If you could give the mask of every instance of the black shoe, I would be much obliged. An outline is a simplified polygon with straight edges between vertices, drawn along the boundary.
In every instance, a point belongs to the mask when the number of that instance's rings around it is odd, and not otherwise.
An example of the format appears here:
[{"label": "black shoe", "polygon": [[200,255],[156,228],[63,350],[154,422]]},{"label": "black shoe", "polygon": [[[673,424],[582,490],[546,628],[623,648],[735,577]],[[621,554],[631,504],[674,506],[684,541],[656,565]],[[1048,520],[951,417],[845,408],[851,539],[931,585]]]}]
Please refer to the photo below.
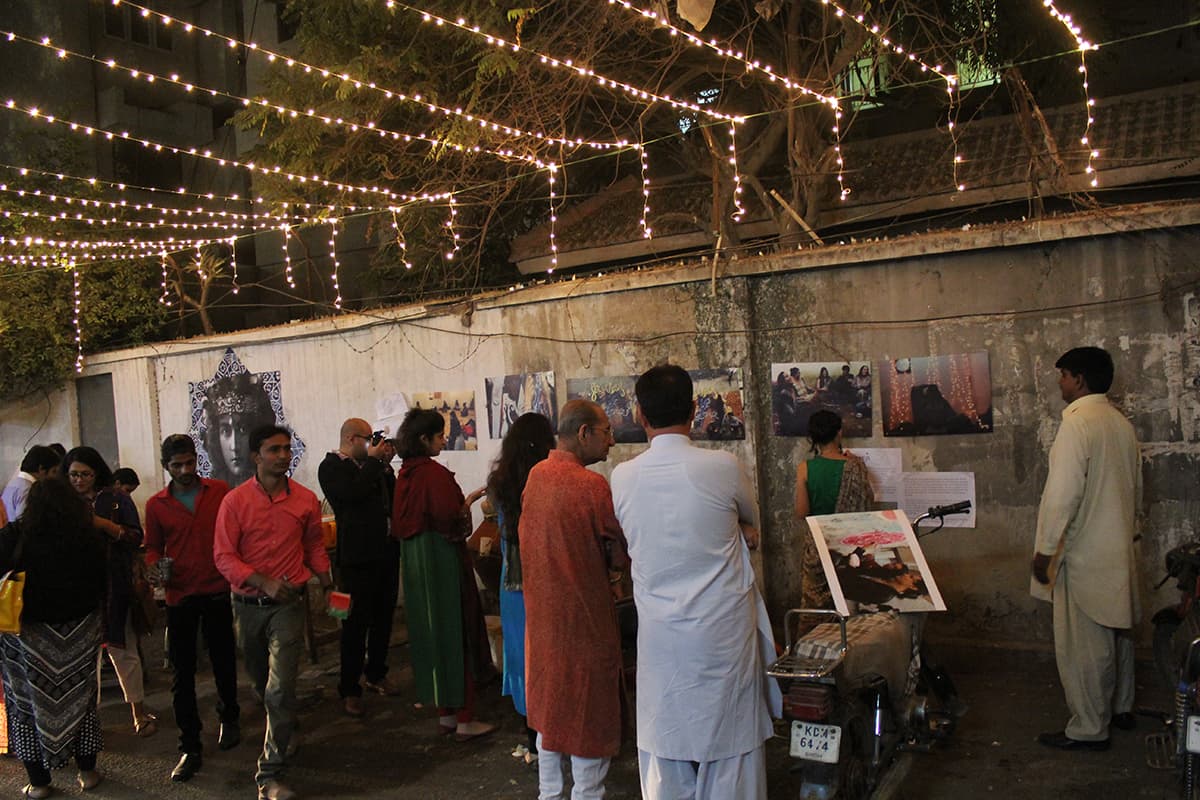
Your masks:
[{"label": "black shoe", "polygon": [[202,765],[202,757],[200,753],[184,753],[175,767],[172,771],[170,777],[171,781],[178,782],[187,782],[198,772]]},{"label": "black shoe", "polygon": [[1038,743],[1044,746],[1071,751],[1075,750],[1098,751],[1107,751],[1111,745],[1109,739],[1091,741],[1073,739],[1067,736],[1064,731],[1040,734],[1037,738]]},{"label": "black shoe", "polygon": [[223,751],[231,749],[238,745],[241,739],[240,725],[236,722],[220,723],[218,738],[218,748]]},{"label": "black shoe", "polygon": [[1121,730],[1127,731],[1135,729],[1137,724],[1135,715],[1130,712],[1122,712],[1112,716],[1111,721],[1111,725]]}]

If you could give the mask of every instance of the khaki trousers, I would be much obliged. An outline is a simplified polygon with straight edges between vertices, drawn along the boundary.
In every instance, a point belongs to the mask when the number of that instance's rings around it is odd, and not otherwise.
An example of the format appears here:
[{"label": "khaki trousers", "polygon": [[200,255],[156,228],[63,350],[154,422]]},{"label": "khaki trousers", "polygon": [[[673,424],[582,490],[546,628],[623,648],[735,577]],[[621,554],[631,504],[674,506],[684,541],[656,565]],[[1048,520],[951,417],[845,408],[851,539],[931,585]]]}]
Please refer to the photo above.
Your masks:
[{"label": "khaki trousers", "polygon": [[1134,698],[1134,648],[1131,630],[1110,628],[1094,622],[1072,599],[1068,577],[1064,571],[1058,576],[1053,593],[1053,623],[1056,661],[1068,708],[1072,715],[1065,729],[1066,736],[1081,741],[1107,740],[1112,714],[1131,712]]}]

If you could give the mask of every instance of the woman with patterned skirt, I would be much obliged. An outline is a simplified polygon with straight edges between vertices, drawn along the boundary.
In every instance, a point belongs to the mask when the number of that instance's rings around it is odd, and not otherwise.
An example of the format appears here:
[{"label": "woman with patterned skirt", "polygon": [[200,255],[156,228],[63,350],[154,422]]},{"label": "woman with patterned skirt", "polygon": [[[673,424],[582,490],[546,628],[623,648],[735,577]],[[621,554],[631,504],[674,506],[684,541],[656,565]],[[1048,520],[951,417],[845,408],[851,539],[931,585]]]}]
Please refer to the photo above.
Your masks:
[{"label": "woman with patterned skirt", "polygon": [[26,573],[20,635],[0,634],[0,650],[10,751],[24,763],[30,782],[23,790],[25,798],[43,798],[51,795],[51,769],[64,767],[73,757],[79,770],[77,781],[83,790],[93,789],[102,780],[95,763],[103,744],[97,712],[98,692],[97,669],[106,578],[106,550],[103,535],[93,525],[92,511],[64,481],[45,479],[34,484],[21,517],[0,531],[0,573],[13,569]]}]

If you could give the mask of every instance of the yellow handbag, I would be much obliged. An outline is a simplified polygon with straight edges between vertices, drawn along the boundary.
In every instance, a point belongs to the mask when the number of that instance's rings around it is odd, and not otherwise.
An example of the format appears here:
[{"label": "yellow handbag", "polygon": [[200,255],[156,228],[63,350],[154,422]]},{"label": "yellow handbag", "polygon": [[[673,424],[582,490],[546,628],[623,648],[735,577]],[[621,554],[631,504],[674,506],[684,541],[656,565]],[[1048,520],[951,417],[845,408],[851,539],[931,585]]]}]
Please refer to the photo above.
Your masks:
[{"label": "yellow handbag", "polygon": [[20,634],[20,620],[23,607],[23,592],[25,581],[25,573],[10,571],[0,577],[0,633]]}]

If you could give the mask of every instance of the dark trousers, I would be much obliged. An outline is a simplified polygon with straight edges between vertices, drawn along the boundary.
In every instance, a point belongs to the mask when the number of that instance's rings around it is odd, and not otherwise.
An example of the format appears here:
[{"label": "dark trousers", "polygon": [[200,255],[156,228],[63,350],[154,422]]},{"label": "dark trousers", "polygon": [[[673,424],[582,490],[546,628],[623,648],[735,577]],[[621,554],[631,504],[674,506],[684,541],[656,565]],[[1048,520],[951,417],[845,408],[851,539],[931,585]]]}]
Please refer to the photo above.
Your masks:
[{"label": "dark trousers", "polygon": [[232,609],[229,593],[187,596],[179,605],[167,607],[168,641],[168,654],[174,673],[172,688],[174,713],[180,730],[179,752],[199,754],[202,750],[200,736],[202,725],[195,692],[195,679],[197,655],[197,634],[201,630],[206,641],[218,696],[217,711],[221,723],[237,723],[240,712],[237,697],[235,646]]},{"label": "dark trousers", "polygon": [[[29,780],[30,784],[35,787],[49,786],[52,781],[52,774],[41,761],[23,761]],[[75,755],[75,761],[80,772],[87,772],[96,770],[97,754],[93,754],[86,756]]]},{"label": "dark trousers", "polygon": [[340,647],[341,663],[339,693],[340,697],[361,696],[360,676],[373,683],[381,682],[387,673],[387,658],[399,586],[399,549],[389,547],[389,556],[380,563],[370,565],[342,566],[340,570],[340,589],[352,596],[350,616],[342,623]]}]

